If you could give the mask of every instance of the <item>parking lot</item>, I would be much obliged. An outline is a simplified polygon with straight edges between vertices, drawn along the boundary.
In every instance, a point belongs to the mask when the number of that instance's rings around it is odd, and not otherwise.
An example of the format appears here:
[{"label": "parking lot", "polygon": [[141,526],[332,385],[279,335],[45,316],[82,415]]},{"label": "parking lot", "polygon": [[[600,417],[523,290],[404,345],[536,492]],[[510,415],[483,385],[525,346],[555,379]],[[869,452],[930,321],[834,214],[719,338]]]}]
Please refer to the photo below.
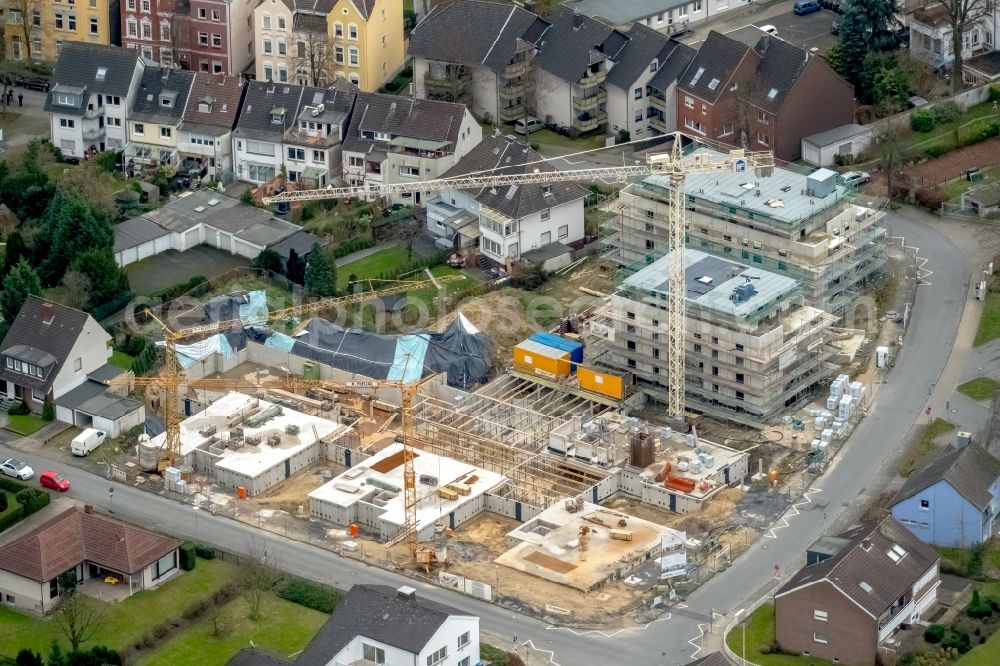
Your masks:
[{"label": "parking lot", "polygon": [[832,11],[824,10],[803,16],[797,16],[791,11],[765,20],[755,21],[752,25],[759,27],[766,24],[773,25],[777,30],[778,37],[808,51],[814,48],[818,49],[817,53],[825,54],[829,48],[838,42],[839,38],[831,33],[831,26],[833,22],[839,15]]}]

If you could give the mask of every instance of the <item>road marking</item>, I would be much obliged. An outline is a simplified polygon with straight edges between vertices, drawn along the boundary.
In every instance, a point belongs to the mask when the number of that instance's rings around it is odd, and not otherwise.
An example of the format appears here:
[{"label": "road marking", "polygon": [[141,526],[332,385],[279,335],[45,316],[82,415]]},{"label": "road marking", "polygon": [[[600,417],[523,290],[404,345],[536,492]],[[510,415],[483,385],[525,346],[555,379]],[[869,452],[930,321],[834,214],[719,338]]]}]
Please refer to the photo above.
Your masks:
[{"label": "road marking", "polygon": [[892,236],[889,241],[899,241],[901,249],[905,250],[912,250],[916,271],[916,278],[918,285],[928,286],[932,284],[925,279],[931,276],[934,271],[924,268],[928,261],[928,258],[919,256],[919,247],[916,246],[906,245],[904,236]]},{"label": "road marking", "polygon": [[532,650],[539,653],[544,653],[548,654],[548,661],[544,663],[550,664],[553,666],[562,666],[554,660],[554,651],[538,648],[535,647],[530,639],[525,641],[521,645]]},{"label": "road marking", "polygon": [[703,648],[701,644],[696,644],[695,641],[700,641],[704,637],[705,633],[704,628],[707,625],[699,623],[698,625],[699,635],[688,640],[688,643],[695,648],[694,652],[690,656],[691,659],[696,659]]},{"label": "road marking", "polygon": [[773,526],[767,532],[763,534],[764,538],[778,539],[775,530],[783,529],[790,526],[788,522],[788,518],[800,515],[798,507],[812,502],[810,495],[815,493],[822,492],[820,488],[811,488],[804,491],[802,498],[798,503],[792,504]]}]

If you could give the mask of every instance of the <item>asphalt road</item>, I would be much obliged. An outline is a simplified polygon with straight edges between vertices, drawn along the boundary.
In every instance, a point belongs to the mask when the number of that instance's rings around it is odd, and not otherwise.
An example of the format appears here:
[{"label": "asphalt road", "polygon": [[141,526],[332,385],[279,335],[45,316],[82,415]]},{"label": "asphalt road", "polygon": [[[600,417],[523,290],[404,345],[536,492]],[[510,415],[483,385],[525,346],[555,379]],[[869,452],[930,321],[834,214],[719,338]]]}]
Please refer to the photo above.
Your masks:
[{"label": "asphalt road", "polygon": [[[691,659],[697,641],[713,609],[725,617],[757,598],[773,584],[776,564],[784,577],[802,565],[804,551],[866,488],[917,420],[950,354],[965,303],[972,268],[967,257],[947,237],[913,213],[895,214],[890,224],[892,234],[905,236],[907,245],[917,246],[933,274],[931,284],[919,288],[906,342],[886,385],[880,389],[874,405],[825,475],[817,481],[808,501],[791,510],[773,531],[773,538],[762,538],[728,570],[712,578],[668,618],[646,627],[613,632],[580,632],[548,627],[545,623],[475,599],[417,583],[419,594],[480,615],[482,630],[555,654],[551,662],[547,652],[534,652],[530,663],[558,663],[564,666],[594,664],[683,664]],[[115,485],[114,507],[122,517],[155,530],[204,541],[239,553],[252,538],[267,547],[289,570],[312,579],[345,588],[358,583],[415,584],[406,577],[348,559],[310,545],[292,541],[130,487]],[[72,497],[109,509],[108,481],[76,469],[70,473]],[[37,470],[52,466],[37,455],[15,452]],[[16,453],[0,444],[0,458]]]},{"label": "asphalt road", "polygon": [[803,16],[797,16],[791,11],[765,19],[754,20],[753,25],[759,26],[767,24],[773,25],[777,30],[778,37],[808,51],[813,48],[817,48],[819,54],[825,54],[830,47],[839,42],[839,38],[831,33],[832,21],[839,16],[834,12],[826,9]]}]

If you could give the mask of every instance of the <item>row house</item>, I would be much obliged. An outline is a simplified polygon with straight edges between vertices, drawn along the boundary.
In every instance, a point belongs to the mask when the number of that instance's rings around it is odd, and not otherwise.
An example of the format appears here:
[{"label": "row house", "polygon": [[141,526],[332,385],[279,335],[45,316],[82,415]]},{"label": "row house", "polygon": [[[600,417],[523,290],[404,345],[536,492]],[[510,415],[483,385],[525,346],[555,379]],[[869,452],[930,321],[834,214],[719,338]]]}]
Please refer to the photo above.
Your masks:
[{"label": "row house", "polygon": [[344,80],[327,89],[264,81],[251,81],[248,85],[243,106],[233,133],[233,162],[237,179],[257,184],[265,183],[284,173],[289,182],[305,189],[313,189],[340,183],[341,145],[345,137],[345,129],[357,96],[356,88]]},{"label": "row house", "polygon": [[127,123],[128,138],[123,157],[126,173],[129,177],[147,175],[161,167],[177,167],[179,162],[177,149],[181,123],[190,95],[195,73],[168,67],[157,67],[149,66],[143,71]]},{"label": "row house", "polygon": [[256,52],[255,73],[257,79],[321,86],[338,79],[345,79],[365,91],[375,91],[404,65],[403,4],[389,0],[263,0],[254,10],[254,41]]},{"label": "row house", "polygon": [[[365,186],[423,181],[439,178],[482,140],[482,129],[464,105],[373,93],[359,93],[343,145],[343,175],[346,185]],[[389,197],[394,201],[420,204],[433,192],[417,191]]]},{"label": "row house", "polygon": [[227,183],[233,180],[232,145],[232,129],[236,122],[247,87],[245,78],[201,73],[196,73],[187,106],[184,112],[180,128],[177,147],[181,166],[188,175],[197,174],[200,179],[209,178]]},{"label": "row house", "polygon": [[163,67],[173,67],[205,73],[237,75],[253,70],[254,55],[253,42],[253,3],[230,0],[122,0],[120,27],[123,47],[138,49],[144,58],[160,63]]},{"label": "row house", "polygon": [[145,66],[135,51],[109,46],[70,42],[64,46],[53,73],[52,86],[46,97],[44,109],[49,113],[51,140],[67,160],[79,160],[91,153],[107,150],[122,150],[127,142],[127,129],[130,113]]},{"label": "row house", "polygon": [[[971,2],[969,16],[962,34],[963,80],[970,85],[979,85],[1000,78],[1000,58],[996,54],[996,31],[1000,14],[1000,9],[991,3],[979,4]],[[904,20],[910,31],[909,49],[914,56],[926,62],[938,71],[950,73],[954,58],[952,23],[947,5],[939,2],[931,2],[922,5],[907,13]]]},{"label": "row house", "polygon": [[775,37],[763,34],[753,47],[712,31],[680,78],[676,90],[677,126],[682,131],[725,145],[759,151],[772,151],[776,159],[791,162],[801,158],[801,139],[810,135],[854,122],[854,99],[852,86],[836,73],[826,61]]},{"label": "row house", "polygon": [[7,57],[16,61],[53,62],[57,60],[64,44],[74,42],[96,45],[121,45],[121,38],[119,28],[119,0],[90,0],[86,3],[77,3],[73,0],[38,0],[33,2],[7,6],[5,13],[4,37]]}]

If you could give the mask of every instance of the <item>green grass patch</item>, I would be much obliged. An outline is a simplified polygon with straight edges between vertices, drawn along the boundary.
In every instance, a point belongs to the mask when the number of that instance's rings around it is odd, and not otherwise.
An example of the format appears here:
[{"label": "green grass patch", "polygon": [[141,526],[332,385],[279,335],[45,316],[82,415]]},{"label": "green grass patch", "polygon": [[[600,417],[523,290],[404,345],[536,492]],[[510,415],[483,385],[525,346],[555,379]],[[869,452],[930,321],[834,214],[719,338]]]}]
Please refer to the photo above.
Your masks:
[{"label": "green grass patch", "polygon": [[[199,601],[207,599],[228,584],[236,579],[237,567],[219,560],[208,561],[199,560],[195,569],[177,576],[155,590],[141,591],[120,603],[108,605],[108,614],[95,639],[84,646],[103,644],[119,650],[138,642],[155,627],[179,617],[190,607]],[[59,640],[67,652],[68,646],[56,622],[51,619],[31,616],[0,606],[0,636],[6,637],[0,644],[0,656],[15,657],[18,649],[27,648],[48,655],[53,640]],[[294,617],[298,617],[307,610],[296,606]],[[195,660],[174,663],[201,663]]]},{"label": "green grass patch", "polygon": [[[7,529],[23,519],[23,511],[20,504],[17,502],[15,494],[0,488],[0,493],[6,497],[7,503],[7,508],[0,512],[0,531]],[[22,513],[21,517],[13,517],[14,513]]]},{"label": "green grass patch", "polygon": [[[375,279],[380,275],[409,264],[411,260],[405,248],[396,246],[392,246],[378,251],[368,256],[337,267],[337,277],[338,289],[347,290],[349,276],[353,274],[358,280]],[[420,259],[419,255],[413,253],[413,259]]]},{"label": "green grass patch", "polygon": [[[220,610],[220,625],[226,628],[219,636],[215,635],[215,626],[211,617],[205,617],[147,657],[137,661],[143,666],[172,666],[176,664],[199,664],[205,666],[223,666],[243,648],[253,645],[267,652],[287,656],[299,651],[307,644],[329,616],[268,594],[262,600],[260,620],[254,621],[247,617],[245,600],[241,597],[236,598]],[[205,562],[199,561],[199,568]]]},{"label": "green grass patch", "polygon": [[746,654],[743,656],[744,635],[743,628],[737,624],[726,638],[727,645],[738,656],[745,657],[747,661],[763,666],[832,666],[832,662],[816,658],[797,655],[771,654],[770,650],[775,641],[775,610],[773,604],[769,603],[762,606],[751,615],[747,623],[745,635]]},{"label": "green grass patch", "polygon": [[997,390],[1000,389],[1000,383],[988,377],[979,377],[962,384],[957,387],[958,391],[974,400],[980,401],[990,399]]},{"label": "green grass patch", "polygon": [[7,429],[24,436],[32,435],[48,423],[38,415],[34,414],[29,414],[25,415],[9,415]]},{"label": "green grass patch", "polygon": [[108,362],[111,365],[122,369],[128,371],[132,370],[134,359],[133,357],[123,352],[117,351],[114,350]]},{"label": "green grass patch", "polygon": [[1000,293],[992,291],[988,291],[984,304],[981,317],[974,342],[974,346],[980,346],[999,338],[1000,338]]},{"label": "green grass patch", "polygon": [[908,477],[923,459],[935,450],[934,439],[956,428],[955,424],[941,418],[936,418],[931,424],[923,426],[920,436],[900,465],[898,471],[901,476]]},{"label": "green grass patch", "polygon": [[536,143],[540,145],[541,152],[544,152],[544,145],[575,149],[579,151],[584,151],[604,147],[605,143],[605,135],[599,133],[582,136],[573,139],[548,129],[544,129],[531,133],[526,140],[529,144]]},{"label": "green grass patch", "polygon": [[501,649],[485,643],[480,643],[480,657],[482,661],[487,662],[492,666],[507,666],[511,661],[514,655]]}]

